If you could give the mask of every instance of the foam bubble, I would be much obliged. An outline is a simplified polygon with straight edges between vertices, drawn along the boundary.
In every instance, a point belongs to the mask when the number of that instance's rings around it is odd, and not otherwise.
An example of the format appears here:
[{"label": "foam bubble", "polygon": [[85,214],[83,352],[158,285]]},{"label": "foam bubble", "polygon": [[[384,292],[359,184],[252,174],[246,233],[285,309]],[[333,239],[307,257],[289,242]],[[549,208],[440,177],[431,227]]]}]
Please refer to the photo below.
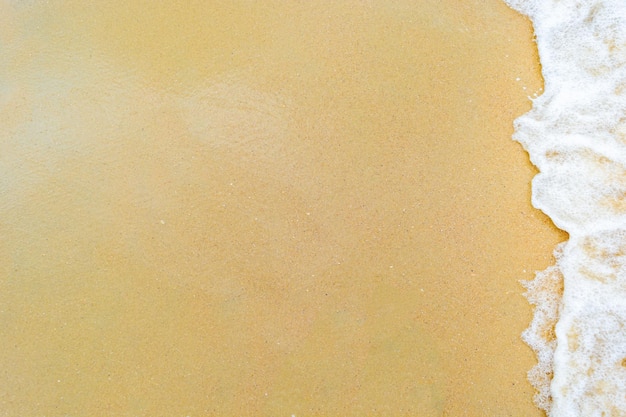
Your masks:
[{"label": "foam bubble", "polygon": [[[534,320],[523,337],[538,353],[539,365],[528,375],[539,391],[535,401],[552,416],[589,416],[626,415],[626,253],[626,3],[622,0],[506,0],[510,5],[530,17],[534,25],[545,85],[544,94],[534,101],[532,110],[517,120],[515,138],[523,145],[540,172],[533,180],[533,204],[551,217],[555,224],[570,233],[570,240],[558,249],[556,265],[538,276],[528,287],[528,300],[536,306]],[[563,276],[563,291],[561,295],[555,282],[557,276]],[[554,329],[555,340],[551,340],[547,329]]]}]

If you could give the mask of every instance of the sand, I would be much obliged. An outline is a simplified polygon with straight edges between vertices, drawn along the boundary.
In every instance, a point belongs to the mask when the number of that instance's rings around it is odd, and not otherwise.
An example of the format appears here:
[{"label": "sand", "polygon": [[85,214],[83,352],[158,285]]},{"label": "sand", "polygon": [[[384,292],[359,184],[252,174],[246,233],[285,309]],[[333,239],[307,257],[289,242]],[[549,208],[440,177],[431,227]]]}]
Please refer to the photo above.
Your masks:
[{"label": "sand", "polygon": [[303,416],[417,415],[422,416],[539,416],[525,374],[536,361],[519,337],[532,315],[519,281],[550,265],[552,248],[566,236],[530,205],[530,181],[535,172],[521,146],[511,140],[514,118],[531,108],[530,96],[540,93],[542,84],[530,23],[497,0],[368,2],[222,1],[128,1],[87,2],[77,1],[0,3],[0,51],[7,60],[0,69],[0,194],[0,408],[2,415]]}]

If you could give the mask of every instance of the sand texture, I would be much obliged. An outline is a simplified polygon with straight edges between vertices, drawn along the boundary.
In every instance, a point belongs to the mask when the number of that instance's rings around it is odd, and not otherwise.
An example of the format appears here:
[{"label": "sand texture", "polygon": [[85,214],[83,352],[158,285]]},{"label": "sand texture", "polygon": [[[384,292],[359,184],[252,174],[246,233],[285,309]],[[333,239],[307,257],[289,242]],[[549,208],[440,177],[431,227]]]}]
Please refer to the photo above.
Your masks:
[{"label": "sand texture", "polygon": [[0,287],[0,414],[4,416],[526,416],[542,416],[532,403],[533,390],[524,376],[536,361],[520,337],[532,313],[519,283],[550,264],[552,248],[566,237],[530,205],[530,179],[535,173],[520,145],[511,140],[513,119],[530,108],[529,96],[540,93],[541,81],[530,23],[497,0],[433,1],[147,1],[139,0],[20,2],[0,1]]}]

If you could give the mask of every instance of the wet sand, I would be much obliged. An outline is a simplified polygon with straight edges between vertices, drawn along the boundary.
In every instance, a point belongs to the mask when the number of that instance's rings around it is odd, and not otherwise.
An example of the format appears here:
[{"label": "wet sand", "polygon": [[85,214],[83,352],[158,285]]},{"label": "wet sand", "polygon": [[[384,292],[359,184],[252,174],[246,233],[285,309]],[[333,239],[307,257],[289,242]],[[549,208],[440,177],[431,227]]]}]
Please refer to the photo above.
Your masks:
[{"label": "wet sand", "polygon": [[553,246],[566,237],[530,205],[530,180],[535,172],[522,148],[511,140],[513,119],[530,108],[529,96],[540,91],[541,79],[529,22],[497,0],[368,2],[222,1],[156,2],[0,2],[0,52],[6,61],[0,68],[0,313],[0,409],[3,415],[298,416],[418,415],[423,416],[542,416],[532,403],[533,390],[524,376],[536,361],[519,337],[532,315],[519,281],[550,265]]}]

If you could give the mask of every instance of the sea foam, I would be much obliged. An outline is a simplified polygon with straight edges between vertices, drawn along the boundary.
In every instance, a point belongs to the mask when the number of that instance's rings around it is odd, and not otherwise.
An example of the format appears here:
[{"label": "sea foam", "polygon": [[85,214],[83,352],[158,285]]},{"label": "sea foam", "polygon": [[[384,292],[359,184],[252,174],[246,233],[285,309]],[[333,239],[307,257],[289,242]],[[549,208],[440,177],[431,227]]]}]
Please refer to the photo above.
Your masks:
[{"label": "sea foam", "polygon": [[533,21],[544,81],[544,94],[534,100],[532,110],[516,120],[515,139],[523,145],[540,172],[533,180],[532,203],[549,216],[557,226],[570,234],[570,239],[556,249],[557,264],[540,274],[528,286],[528,300],[536,306],[534,319],[523,338],[538,352],[539,364],[529,374],[529,378],[539,391],[534,400],[553,417],[570,416],[626,416],[626,2],[622,0],[506,0],[510,6],[527,15]]}]

